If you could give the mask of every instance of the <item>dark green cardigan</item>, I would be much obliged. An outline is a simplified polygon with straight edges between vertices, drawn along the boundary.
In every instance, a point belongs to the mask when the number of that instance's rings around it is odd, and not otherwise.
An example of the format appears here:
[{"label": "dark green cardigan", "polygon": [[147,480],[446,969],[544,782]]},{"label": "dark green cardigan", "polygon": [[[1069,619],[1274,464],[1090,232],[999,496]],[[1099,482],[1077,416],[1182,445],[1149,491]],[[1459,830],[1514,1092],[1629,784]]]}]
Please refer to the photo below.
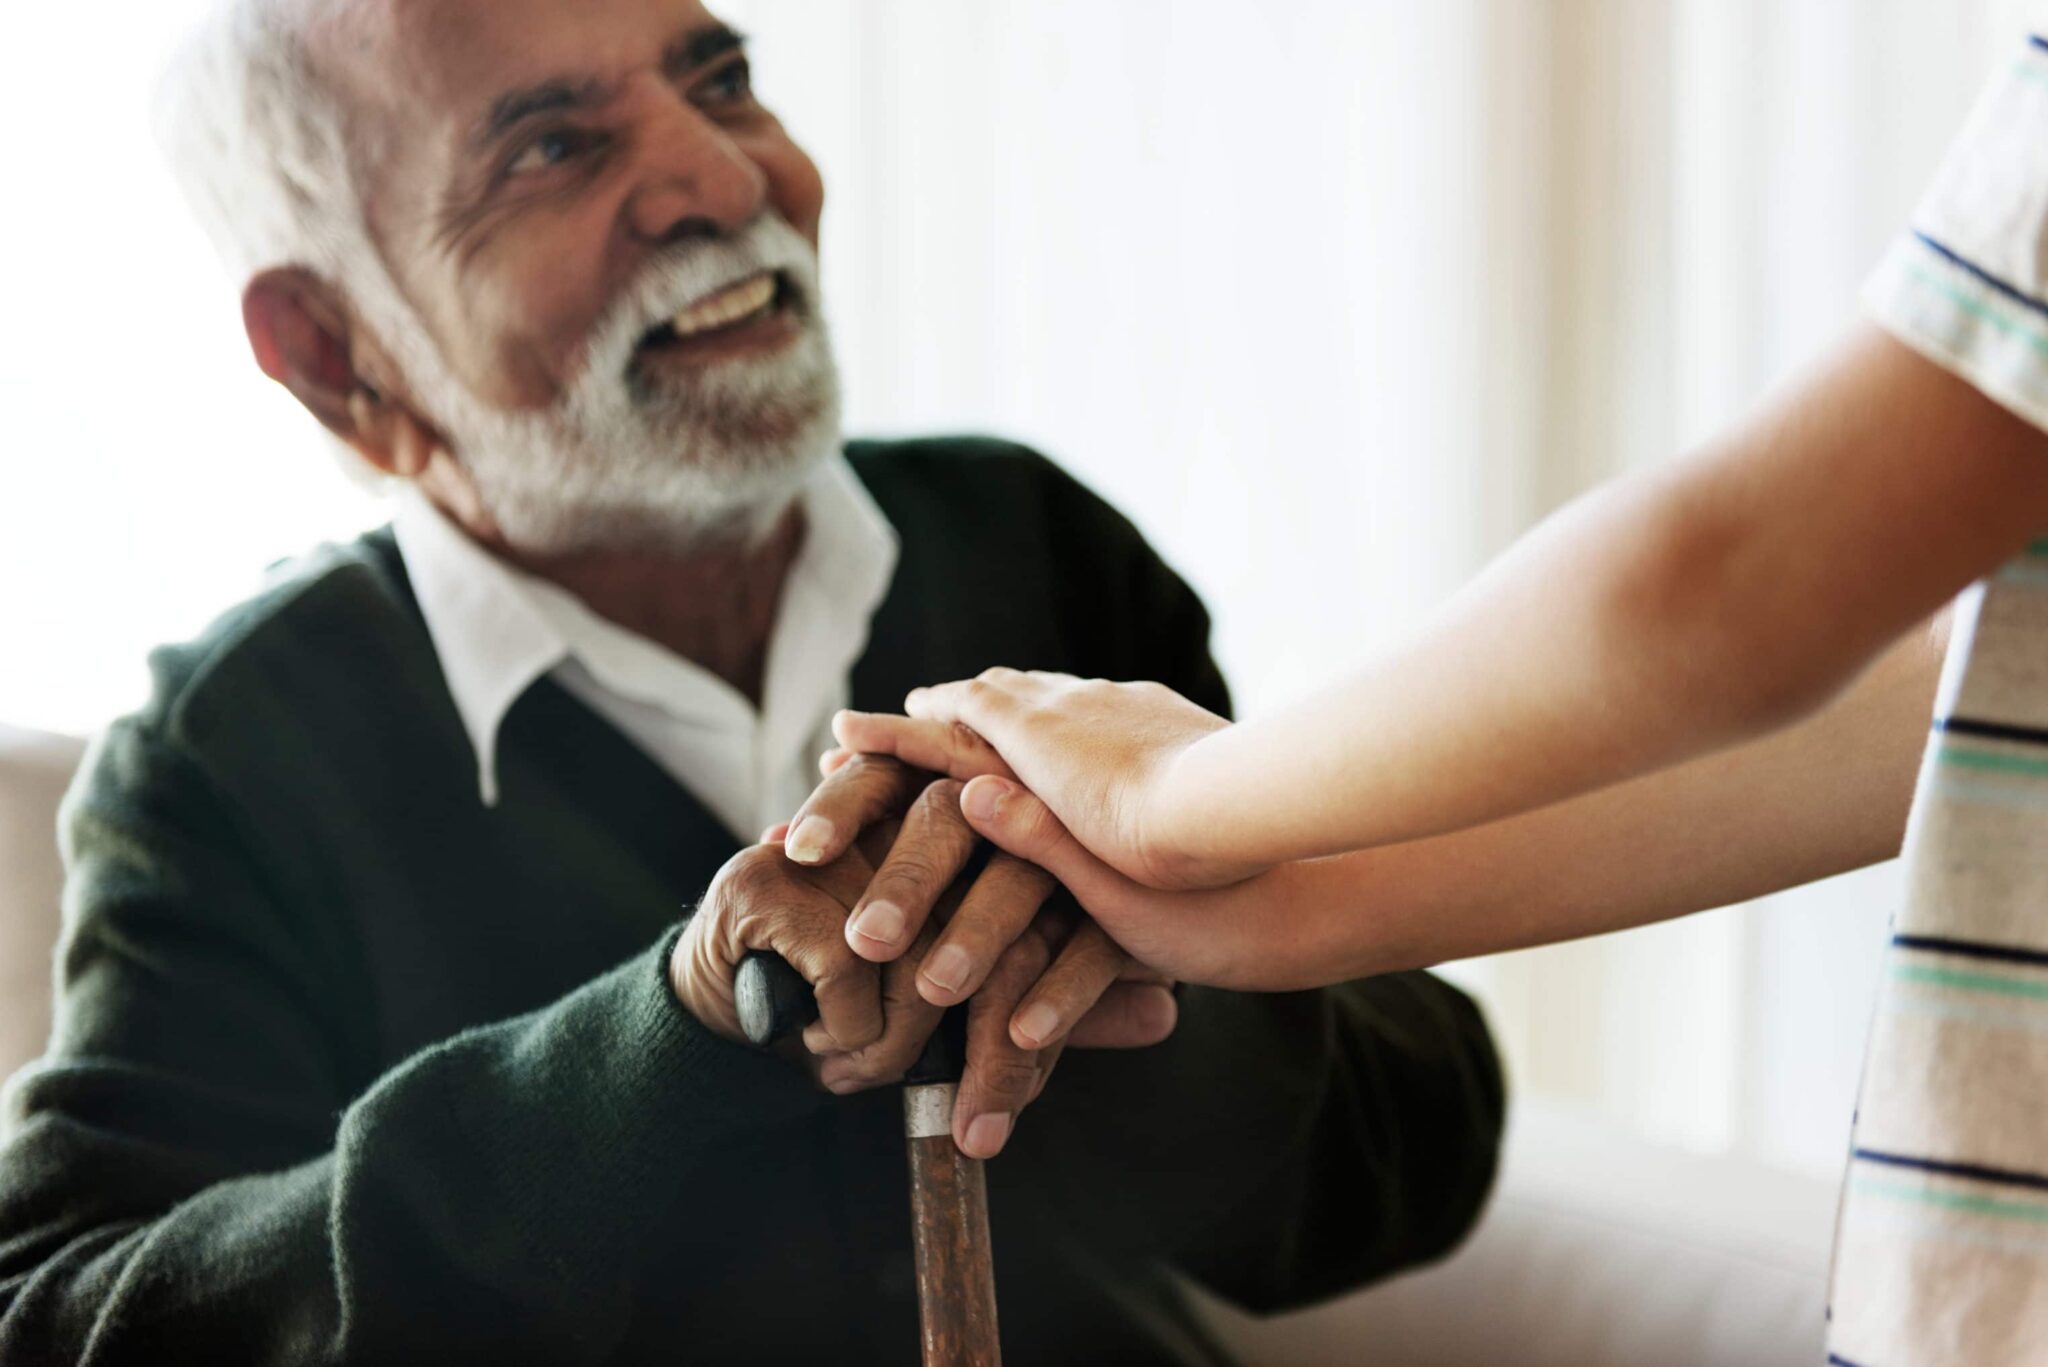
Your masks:
[{"label": "dark green cardigan", "polygon": [[[538,683],[510,712],[501,741],[502,804],[479,804],[474,761],[389,533],[321,551],[192,643],[156,654],[154,700],[103,738],[66,807],[67,915],[54,1043],[12,1096],[14,1136],[0,1154],[0,1363],[912,1363],[917,1359],[898,1104],[893,1089],[834,1102],[777,1061],[713,1038],[677,1007],[661,974],[664,942],[736,844],[664,771],[551,682]],[[1069,1054],[990,1176],[1004,1334],[1011,1366],[1217,1362],[1163,1275],[1171,1266],[1256,1309],[1298,1304],[1447,1250],[1475,1218],[1493,1173],[1503,1093],[1483,1023],[1460,993],[1419,973],[1283,997],[1188,991],[1178,1034],[1157,1050]],[[1199,603],[1121,518],[1039,457],[989,441],[854,445],[851,458],[905,542],[901,565],[853,684],[858,706],[891,708],[910,686],[1003,663],[1169,682],[1209,706],[1226,706]]]}]

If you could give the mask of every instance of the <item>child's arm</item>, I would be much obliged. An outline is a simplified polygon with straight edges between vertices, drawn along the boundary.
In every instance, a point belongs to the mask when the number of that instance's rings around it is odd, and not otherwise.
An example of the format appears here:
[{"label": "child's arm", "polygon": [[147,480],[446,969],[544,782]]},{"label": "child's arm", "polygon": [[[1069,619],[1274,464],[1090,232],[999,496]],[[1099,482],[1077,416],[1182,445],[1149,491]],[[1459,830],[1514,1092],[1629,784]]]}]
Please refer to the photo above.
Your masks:
[{"label": "child's arm", "polygon": [[[970,821],[995,843],[1050,870],[1133,956],[1171,977],[1244,990],[1289,990],[1641,925],[1744,900],[1892,857],[1900,847],[1946,639],[1947,615],[1905,637],[1830,705],[1801,723],[1756,741],[1528,814],[1439,837],[1277,868],[1240,885],[1211,891],[1160,892],[1133,882],[1088,855],[1028,792],[1000,780],[978,779],[968,787]],[[1039,986],[1019,1011],[1044,999],[1071,1019],[1085,1004],[1060,1001],[1057,984]],[[989,795],[1002,798],[994,816],[981,805]]]},{"label": "child's arm", "polygon": [[[1091,684],[1008,673],[913,694],[916,716],[973,727],[1091,851],[1151,886],[1200,886],[1275,863],[1430,836],[1533,809],[1752,738],[1810,712],[1850,682],[1886,644],[2048,527],[2048,436],[1873,326],[1864,326],[1817,371],[1703,454],[1583,498],[1529,535],[1460,595],[1411,645],[1343,683],[1271,717],[1230,727],[1151,686]],[[856,717],[841,739],[859,747],[893,748],[886,728]]]}]

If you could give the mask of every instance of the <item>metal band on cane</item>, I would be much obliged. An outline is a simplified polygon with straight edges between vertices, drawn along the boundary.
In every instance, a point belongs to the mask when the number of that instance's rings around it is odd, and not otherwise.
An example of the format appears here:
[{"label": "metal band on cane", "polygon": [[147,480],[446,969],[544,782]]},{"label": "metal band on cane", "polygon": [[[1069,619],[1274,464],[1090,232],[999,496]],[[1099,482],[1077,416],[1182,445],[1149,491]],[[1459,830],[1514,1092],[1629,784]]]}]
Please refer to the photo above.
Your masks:
[{"label": "metal band on cane", "polygon": [[953,1114],[957,1088],[953,1083],[905,1086],[903,1093],[905,1132],[906,1138],[917,1139],[951,1135]]}]

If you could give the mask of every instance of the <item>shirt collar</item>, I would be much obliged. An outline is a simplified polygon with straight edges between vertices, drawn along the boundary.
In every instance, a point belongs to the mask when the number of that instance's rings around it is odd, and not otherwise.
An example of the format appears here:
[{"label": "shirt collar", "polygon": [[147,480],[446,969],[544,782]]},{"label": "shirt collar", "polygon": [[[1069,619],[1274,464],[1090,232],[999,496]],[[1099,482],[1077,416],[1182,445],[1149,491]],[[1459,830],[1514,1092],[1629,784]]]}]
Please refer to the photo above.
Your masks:
[{"label": "shirt collar", "polygon": [[454,703],[477,758],[480,798],[489,807],[497,802],[496,741],[503,718],[529,687],[568,656],[567,642],[537,608],[526,584],[531,577],[496,558],[462,531],[411,485],[398,492],[392,529]]},{"label": "shirt collar", "polygon": [[[557,585],[512,566],[478,545],[410,484],[398,492],[392,528],[453,701],[476,756],[480,799],[489,807],[498,802],[497,743],[504,717],[535,682],[573,660],[602,688],[646,705],[663,707],[677,693],[659,689],[658,680],[682,670],[725,692],[727,717],[748,713],[746,700],[696,665],[600,616]],[[793,639],[823,631],[833,634],[844,674],[865,647],[868,624],[893,579],[901,545],[893,528],[842,455],[832,457],[798,495],[806,514],[807,534],[791,570],[770,643],[770,675],[763,710],[772,717],[802,702],[779,687],[792,672],[775,666],[792,654]]]}]

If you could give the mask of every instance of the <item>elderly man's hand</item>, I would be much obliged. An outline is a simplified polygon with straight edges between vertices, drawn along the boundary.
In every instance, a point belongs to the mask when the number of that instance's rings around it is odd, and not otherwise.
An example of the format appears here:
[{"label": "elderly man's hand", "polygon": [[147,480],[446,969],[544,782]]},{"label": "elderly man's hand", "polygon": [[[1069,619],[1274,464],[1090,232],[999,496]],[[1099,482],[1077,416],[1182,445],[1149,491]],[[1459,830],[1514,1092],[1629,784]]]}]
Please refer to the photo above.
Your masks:
[{"label": "elderly man's hand", "polygon": [[805,1029],[803,1043],[813,1053],[867,1048],[882,1037],[884,1021],[879,974],[845,947],[840,925],[872,877],[872,866],[858,848],[828,865],[793,871],[778,845],[761,844],[738,853],[719,871],[676,946],[669,964],[670,983],[679,1001],[702,1023],[727,1038],[742,1040],[733,981],[739,963],[750,950],[777,953],[811,984],[819,1009],[818,1020]]},{"label": "elderly man's hand", "polygon": [[[1033,866],[1000,854],[971,879],[963,878],[977,840],[959,816],[958,786],[878,758],[838,767],[821,791],[827,812],[861,817],[864,839],[830,864],[809,868],[785,859],[778,828],[765,843],[736,856],[718,876],[670,962],[676,996],[705,1024],[733,1038],[740,1037],[731,983],[737,964],[750,949],[776,951],[814,986],[821,1017],[803,1034],[808,1066],[823,1085],[842,1094],[897,1081],[915,1061],[947,1005],[969,996],[967,1064],[955,1110],[955,1138],[965,1152],[985,1157],[1001,1150],[1020,1111],[1036,1098],[1066,1042],[1096,1047],[1139,1047],[1163,1040],[1174,1024],[1175,1003],[1162,981],[1139,970],[1063,897],[1047,904],[1055,884]],[[854,952],[847,916],[887,895],[918,921],[885,965]],[[964,937],[990,959],[961,990],[934,1000],[920,973],[943,928],[946,938]],[[1057,1003],[1067,1024],[1039,1038],[1019,1037],[1010,1022],[1027,999]],[[898,830],[893,816],[911,804]]]},{"label": "elderly man's hand", "polygon": [[[903,831],[846,924],[846,940],[860,957],[878,963],[917,962],[917,992],[930,1003],[946,1006],[971,998],[991,1001],[1004,956],[1051,894],[1056,904],[1078,911],[1051,875],[1036,865],[997,852],[958,914],[942,918],[943,932],[931,943],[933,912],[944,909],[939,897],[976,850],[976,836],[959,808],[960,782],[944,779],[924,785],[903,823]],[[1158,1040],[1171,1031],[1170,982],[1141,968],[1094,922],[1082,916],[1066,933],[1055,959],[1018,1002],[1007,1031],[1017,1047],[1037,1050],[1068,1039],[1091,1047],[1135,1047],[1120,1034],[1145,1035],[1137,1021],[1152,1022]],[[836,750],[821,761],[827,777],[791,823],[790,857],[814,868],[820,847],[835,854],[894,813],[904,763],[887,757]],[[913,769],[919,784],[930,776]],[[812,848],[798,848],[798,835]]]},{"label": "elderly man's hand", "polygon": [[1063,1046],[1143,1048],[1170,1035],[1178,1011],[1167,980],[1137,964],[1038,866],[998,852],[963,891],[962,872],[970,867],[980,846],[959,807],[961,785],[885,757],[836,752],[824,760],[825,781],[805,804],[794,827],[837,831],[842,848],[854,836],[868,842],[913,793],[899,833],[845,926],[846,942],[859,956],[895,971],[912,970],[912,989],[925,1002],[938,1008],[968,1001],[970,1068],[956,1111],[961,1135],[975,1118],[995,1115],[984,1134],[1002,1138],[1001,1090],[984,1087],[987,1080],[1035,1061],[1034,1097]]}]

